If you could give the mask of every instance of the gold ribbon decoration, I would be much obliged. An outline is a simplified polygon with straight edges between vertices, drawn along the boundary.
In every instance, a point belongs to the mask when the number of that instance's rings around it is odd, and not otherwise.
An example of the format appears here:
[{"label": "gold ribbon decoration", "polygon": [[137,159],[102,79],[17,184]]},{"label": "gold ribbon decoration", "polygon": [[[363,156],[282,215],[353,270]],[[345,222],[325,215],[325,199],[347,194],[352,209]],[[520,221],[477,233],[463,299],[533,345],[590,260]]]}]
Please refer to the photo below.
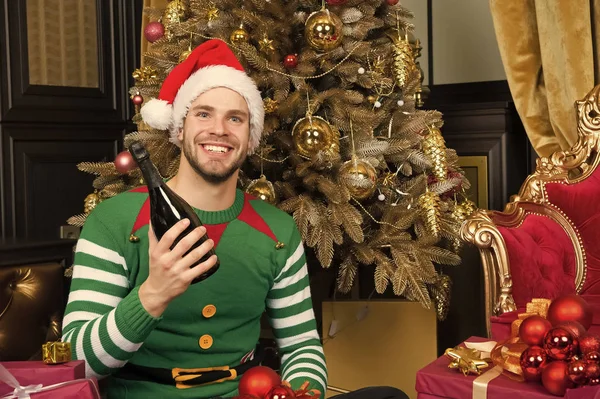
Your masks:
[{"label": "gold ribbon decoration", "polygon": [[446,349],[445,354],[451,361],[448,367],[454,369],[460,370],[465,376],[470,373],[480,375],[485,368],[489,367],[489,363],[485,360],[481,358],[481,352],[475,349],[472,349],[458,346],[460,347],[450,348]]}]

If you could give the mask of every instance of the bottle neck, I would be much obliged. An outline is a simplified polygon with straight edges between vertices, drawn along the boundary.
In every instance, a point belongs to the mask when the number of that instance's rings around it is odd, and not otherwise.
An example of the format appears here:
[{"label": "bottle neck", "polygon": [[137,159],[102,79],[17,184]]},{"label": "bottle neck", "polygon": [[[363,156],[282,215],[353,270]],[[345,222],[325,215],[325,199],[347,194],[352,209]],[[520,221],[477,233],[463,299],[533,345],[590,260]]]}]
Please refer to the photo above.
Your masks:
[{"label": "bottle neck", "polygon": [[163,185],[164,183],[162,178],[160,174],[155,166],[149,158],[148,158],[138,163],[139,168],[142,172],[144,179],[149,190],[152,190]]}]

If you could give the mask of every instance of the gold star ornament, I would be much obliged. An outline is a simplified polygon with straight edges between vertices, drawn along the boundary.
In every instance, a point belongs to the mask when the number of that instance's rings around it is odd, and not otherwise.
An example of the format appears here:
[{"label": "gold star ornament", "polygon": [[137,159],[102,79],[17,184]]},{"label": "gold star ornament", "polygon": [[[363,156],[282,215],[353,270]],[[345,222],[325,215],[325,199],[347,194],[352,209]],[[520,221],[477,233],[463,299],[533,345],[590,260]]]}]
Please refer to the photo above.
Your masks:
[{"label": "gold star ornament", "polygon": [[275,49],[273,45],[273,40],[269,39],[266,35],[259,42],[260,50],[264,53],[269,54],[274,53]]}]

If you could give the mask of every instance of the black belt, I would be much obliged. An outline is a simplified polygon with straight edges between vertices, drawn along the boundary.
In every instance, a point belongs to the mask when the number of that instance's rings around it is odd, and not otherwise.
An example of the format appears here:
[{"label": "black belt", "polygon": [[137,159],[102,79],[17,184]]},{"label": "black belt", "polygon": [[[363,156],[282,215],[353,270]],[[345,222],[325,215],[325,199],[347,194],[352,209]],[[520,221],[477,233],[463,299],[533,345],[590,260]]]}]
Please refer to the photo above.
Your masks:
[{"label": "black belt", "polygon": [[115,377],[128,380],[149,381],[170,385],[174,385],[179,388],[189,388],[195,386],[211,384],[235,379],[251,368],[257,366],[261,363],[263,352],[262,346],[258,345],[255,350],[252,360],[240,364],[234,367],[225,366],[189,369],[177,368],[170,369],[166,368],[157,368],[138,365],[128,362],[114,374]]}]

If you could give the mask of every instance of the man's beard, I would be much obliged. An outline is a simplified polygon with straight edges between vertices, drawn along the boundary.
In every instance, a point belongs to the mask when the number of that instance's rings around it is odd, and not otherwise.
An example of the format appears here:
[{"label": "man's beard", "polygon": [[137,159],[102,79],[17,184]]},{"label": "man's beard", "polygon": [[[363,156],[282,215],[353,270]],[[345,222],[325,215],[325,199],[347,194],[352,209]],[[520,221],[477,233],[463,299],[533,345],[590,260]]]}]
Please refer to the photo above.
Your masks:
[{"label": "man's beard", "polygon": [[220,172],[214,172],[206,170],[200,165],[196,156],[197,149],[195,152],[194,149],[194,144],[184,140],[183,150],[183,154],[186,158],[194,171],[207,182],[216,185],[226,181],[240,168],[245,160],[246,156],[245,154],[233,163],[230,168]]}]

